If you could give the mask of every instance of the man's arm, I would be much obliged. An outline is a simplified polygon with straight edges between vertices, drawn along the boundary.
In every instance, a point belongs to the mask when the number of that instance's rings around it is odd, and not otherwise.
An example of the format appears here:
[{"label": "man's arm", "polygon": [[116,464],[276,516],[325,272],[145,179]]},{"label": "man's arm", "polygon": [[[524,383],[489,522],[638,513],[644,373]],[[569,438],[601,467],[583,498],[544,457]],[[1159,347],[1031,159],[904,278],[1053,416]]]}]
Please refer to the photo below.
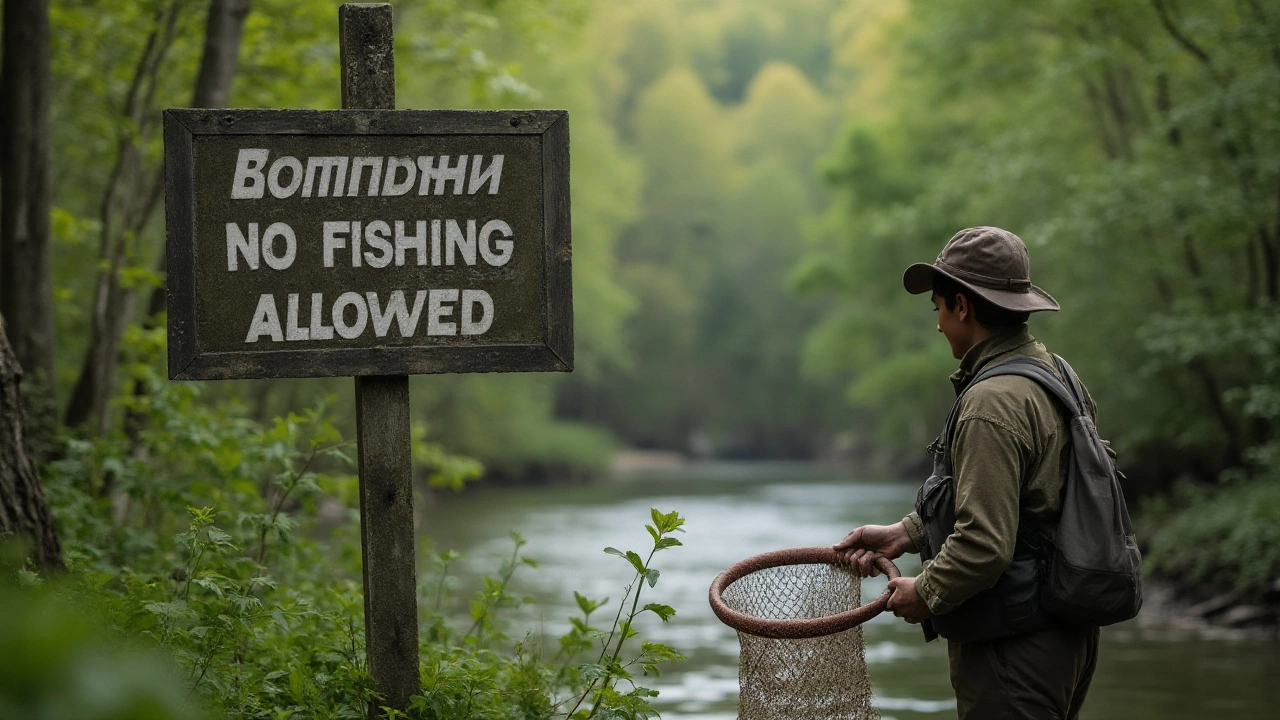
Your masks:
[{"label": "man's arm", "polygon": [[933,614],[947,613],[978,592],[993,586],[1012,560],[1017,535],[1021,481],[1031,451],[1026,433],[995,414],[979,410],[963,414],[957,425],[952,443],[956,499],[956,524],[953,532],[944,542],[933,560],[917,578],[914,589]]},{"label": "man's arm", "polygon": [[[901,522],[888,526],[862,526],[849,533],[841,542],[832,547],[838,551],[845,551],[846,560],[864,576],[876,577],[880,572],[873,563],[877,557],[885,557],[892,560],[907,552],[918,552],[918,545],[911,532],[914,526],[919,536],[920,522],[918,517],[913,513]],[[912,623],[919,623],[929,616],[930,610],[915,591],[916,578],[902,577],[890,580],[889,587],[891,594],[886,607],[896,615]]]}]

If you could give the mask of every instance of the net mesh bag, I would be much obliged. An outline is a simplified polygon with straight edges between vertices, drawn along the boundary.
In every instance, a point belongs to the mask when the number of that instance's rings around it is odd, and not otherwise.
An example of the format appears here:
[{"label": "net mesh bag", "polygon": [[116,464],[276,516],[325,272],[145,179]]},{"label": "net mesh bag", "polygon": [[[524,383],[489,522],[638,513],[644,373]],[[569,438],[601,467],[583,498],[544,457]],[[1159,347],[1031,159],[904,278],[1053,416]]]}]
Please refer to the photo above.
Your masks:
[{"label": "net mesh bag", "polygon": [[[739,720],[774,720],[797,718],[813,720],[864,720],[881,717],[874,705],[865,657],[861,623],[883,611],[888,592],[865,606],[861,604],[861,578],[830,548],[799,548],[757,556],[731,567],[715,579],[710,594],[712,608],[724,623],[737,630],[740,644]],[[878,563],[882,571],[896,578],[897,570],[885,559]]]}]

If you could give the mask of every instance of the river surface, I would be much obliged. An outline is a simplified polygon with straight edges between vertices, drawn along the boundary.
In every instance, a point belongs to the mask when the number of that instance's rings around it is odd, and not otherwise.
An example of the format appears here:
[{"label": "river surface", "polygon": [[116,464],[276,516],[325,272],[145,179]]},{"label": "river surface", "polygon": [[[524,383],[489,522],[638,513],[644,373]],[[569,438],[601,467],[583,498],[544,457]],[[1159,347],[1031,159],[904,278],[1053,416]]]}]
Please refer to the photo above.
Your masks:
[{"label": "river surface", "polygon": [[[783,548],[832,544],[858,524],[895,522],[909,509],[915,490],[908,482],[859,479],[838,471],[784,464],[713,464],[657,474],[626,476],[583,486],[476,488],[462,495],[439,498],[427,511],[424,530],[439,551],[453,549],[465,555],[454,568],[461,596],[473,592],[481,575],[493,573],[512,548],[512,530],[527,538],[526,555],[540,561],[537,568],[520,568],[510,590],[538,600],[515,610],[509,633],[516,638],[528,631],[554,636],[568,629],[567,617],[578,614],[572,591],[597,599],[610,598],[610,620],[632,574],[625,560],[602,553],[606,545],[647,554],[652,542],[645,530],[650,508],[679,511],[687,520],[682,546],[660,552],[654,559],[662,574],[655,588],[646,587],[643,602],[662,602],[678,610],[666,626],[650,613],[638,625],[642,639],[667,643],[689,657],[641,684],[661,691],[654,704],[666,720],[729,720],[736,718],[738,640],[735,632],[720,623],[707,606],[707,587],[719,571],[751,555]],[[1141,626],[1136,621],[1103,629],[1099,666],[1082,716],[1085,720],[1280,719],[1280,642],[1224,638]],[[942,641],[925,644],[918,628],[885,614],[864,625],[868,666],[877,704],[885,718],[943,720],[956,715],[947,672],[946,651]],[[882,577],[864,583],[864,600],[881,593],[885,582]],[[904,574],[919,571],[910,555],[899,563]]]}]

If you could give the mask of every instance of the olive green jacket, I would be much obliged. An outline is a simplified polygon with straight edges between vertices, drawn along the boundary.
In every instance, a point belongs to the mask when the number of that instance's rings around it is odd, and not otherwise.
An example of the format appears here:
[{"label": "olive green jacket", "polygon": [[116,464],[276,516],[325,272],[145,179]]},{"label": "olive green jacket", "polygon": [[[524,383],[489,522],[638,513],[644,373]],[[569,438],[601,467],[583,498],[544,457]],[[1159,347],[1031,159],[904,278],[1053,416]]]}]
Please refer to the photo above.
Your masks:
[{"label": "olive green jacket", "polygon": [[[1058,404],[1031,378],[1004,374],[982,381],[966,394],[960,404],[951,450],[956,492],[956,528],[916,580],[915,589],[934,615],[947,613],[978,592],[993,586],[1012,560],[1021,517],[1040,538],[1053,542],[1060,513],[1070,433]],[[1021,356],[1035,357],[1053,366],[1053,360],[1043,345],[1034,340],[1025,324],[999,331],[976,344],[963,357],[959,370],[950,377],[958,395],[987,364]],[[917,553],[925,542],[921,519],[913,512],[902,520]]]}]

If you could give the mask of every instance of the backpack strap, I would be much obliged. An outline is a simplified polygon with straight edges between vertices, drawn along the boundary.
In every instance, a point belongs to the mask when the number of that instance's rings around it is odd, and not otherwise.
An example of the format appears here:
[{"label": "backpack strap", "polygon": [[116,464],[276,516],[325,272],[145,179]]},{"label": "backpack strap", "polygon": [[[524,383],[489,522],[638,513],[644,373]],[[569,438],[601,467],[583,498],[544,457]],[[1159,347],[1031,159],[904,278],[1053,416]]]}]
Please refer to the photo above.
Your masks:
[{"label": "backpack strap", "polygon": [[999,375],[1019,375],[1035,381],[1060,403],[1072,418],[1090,415],[1086,396],[1074,372],[1062,357],[1055,354],[1053,358],[1062,376],[1066,378],[1066,382],[1043,361],[1030,357],[1016,357],[984,368],[966,387],[954,403],[944,425],[940,449],[949,454],[950,446],[961,401],[971,388],[983,380]]},{"label": "backpack strap", "polygon": [[1090,415],[1084,392],[1075,374],[1061,357],[1052,355],[1062,378],[1041,360],[1029,357],[1017,357],[990,367],[981,373],[973,382],[997,375],[1019,375],[1033,380],[1057,399],[1073,418]]},{"label": "backpack strap", "polygon": [[[950,445],[961,399],[978,382],[999,375],[1018,375],[1032,380],[1050,394],[1067,413],[1070,420],[1083,416],[1091,416],[1084,392],[1074,372],[1061,357],[1054,354],[1053,357],[1061,377],[1046,362],[1030,357],[1016,357],[987,367],[974,378],[957,399],[948,417],[944,432],[947,471],[951,472]],[[1048,540],[1023,529],[1026,524],[1019,522],[1015,555],[1022,546],[1035,556],[1043,558],[1049,546]]]},{"label": "backpack strap", "polygon": [[1061,376],[1067,380],[1068,384],[1080,407],[1080,414],[1087,414],[1092,416],[1093,408],[1088,394],[1078,376],[1067,362],[1060,356],[1052,354],[1053,358]]}]

